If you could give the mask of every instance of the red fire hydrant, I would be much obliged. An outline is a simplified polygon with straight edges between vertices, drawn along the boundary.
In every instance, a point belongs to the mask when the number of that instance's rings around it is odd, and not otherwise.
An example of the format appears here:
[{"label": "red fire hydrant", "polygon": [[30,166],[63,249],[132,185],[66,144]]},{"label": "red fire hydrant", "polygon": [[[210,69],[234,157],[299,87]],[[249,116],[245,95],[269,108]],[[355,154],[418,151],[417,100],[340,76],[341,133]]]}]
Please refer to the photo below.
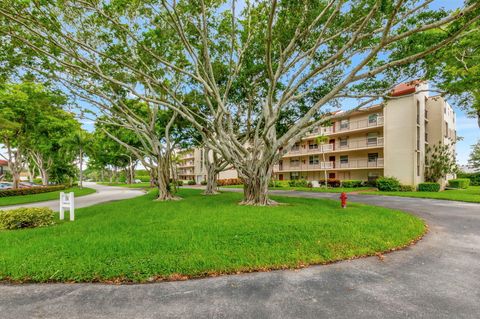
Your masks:
[{"label": "red fire hydrant", "polygon": [[347,198],[348,200],[347,194],[344,192],[342,192],[339,198],[341,199],[341,206],[342,208],[346,208],[347,202]]}]

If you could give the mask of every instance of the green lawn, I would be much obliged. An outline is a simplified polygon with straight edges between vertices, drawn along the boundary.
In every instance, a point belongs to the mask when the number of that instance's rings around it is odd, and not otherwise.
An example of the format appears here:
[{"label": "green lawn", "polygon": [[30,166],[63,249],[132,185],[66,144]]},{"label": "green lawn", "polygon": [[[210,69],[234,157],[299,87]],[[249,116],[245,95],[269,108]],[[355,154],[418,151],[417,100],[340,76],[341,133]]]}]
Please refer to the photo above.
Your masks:
[{"label": "green lawn", "polygon": [[153,192],[130,200],[107,203],[77,210],[75,222],[63,222],[51,227],[0,232],[0,280],[41,282],[54,281],[125,281],[142,282],[154,280],[187,278],[255,270],[278,269],[324,263],[382,252],[407,245],[422,235],[425,230],[424,223],[417,217],[398,211],[352,203],[347,209],[340,209],[337,201],[297,198],[273,197],[282,204],[274,207],[254,207],[237,205],[242,195],[237,193],[224,193],[217,196],[202,196],[200,190],[182,189],[180,193],[184,200],[169,202],[155,202]]},{"label": "green lawn", "polygon": [[100,182],[97,184],[109,186],[114,186],[132,188],[150,188],[150,182],[144,182],[135,184],[117,183],[102,183]]},{"label": "green lawn", "polygon": [[[44,193],[28,195],[24,195],[4,197],[0,197],[0,206],[6,206],[29,203],[45,201],[59,199],[59,195],[61,191],[54,191],[52,192]],[[75,187],[68,189],[62,191],[64,192],[71,192],[73,191],[76,197],[82,196],[90,194],[95,193],[94,189],[84,187],[84,188]]]},{"label": "green lawn", "polygon": [[[353,192],[366,191],[370,191],[374,188],[370,187],[366,187],[348,188],[344,187],[330,188],[325,189],[324,187],[317,187],[313,188],[303,187],[292,187],[287,186],[283,187],[269,187],[270,190],[287,190],[296,191],[315,192],[338,193],[347,192],[345,193]],[[223,187],[230,188],[243,188],[243,185],[231,185],[227,186]]]},{"label": "green lawn", "polygon": [[378,191],[370,192],[366,192],[360,193],[367,195],[375,195],[398,196],[405,197],[426,198],[446,200],[460,201],[467,202],[480,203],[480,186],[471,186],[467,189],[446,190],[439,192],[382,192]]}]

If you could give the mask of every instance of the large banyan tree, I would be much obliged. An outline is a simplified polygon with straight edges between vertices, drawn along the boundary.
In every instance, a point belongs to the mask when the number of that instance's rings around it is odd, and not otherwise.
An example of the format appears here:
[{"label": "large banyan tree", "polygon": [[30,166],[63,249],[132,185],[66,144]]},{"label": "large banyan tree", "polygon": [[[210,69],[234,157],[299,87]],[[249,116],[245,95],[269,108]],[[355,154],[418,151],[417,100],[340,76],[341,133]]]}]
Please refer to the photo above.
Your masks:
[{"label": "large banyan tree", "polygon": [[[348,99],[352,110],[384,97],[396,82],[402,80],[403,67],[423,58],[456,40],[478,19],[480,4],[476,1],[466,1],[462,8],[453,12],[430,9],[433,0],[263,0],[254,1],[194,0],[189,1],[165,0],[78,0],[24,1],[0,0],[1,33],[2,43],[9,46],[7,53],[15,56],[14,62],[32,72],[56,81],[79,96],[89,97],[93,106],[100,111],[116,112],[119,117],[133,116],[127,107],[111,110],[127,94],[153,107],[170,109],[196,127],[208,147],[236,168],[245,183],[243,204],[266,205],[273,203],[268,197],[268,185],[274,165],[287,150],[314,126],[328,123],[331,109]],[[202,103],[192,108],[191,96],[198,96]],[[434,36],[421,36],[438,29]],[[422,45],[417,48],[414,43],[422,38]]]}]

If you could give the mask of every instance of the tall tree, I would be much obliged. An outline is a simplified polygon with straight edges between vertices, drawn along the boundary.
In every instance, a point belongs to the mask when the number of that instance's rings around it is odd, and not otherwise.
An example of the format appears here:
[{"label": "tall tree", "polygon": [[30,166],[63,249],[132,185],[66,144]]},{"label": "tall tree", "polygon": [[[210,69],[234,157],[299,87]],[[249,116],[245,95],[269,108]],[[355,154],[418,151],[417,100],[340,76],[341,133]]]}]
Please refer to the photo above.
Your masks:
[{"label": "tall tree", "polygon": [[480,141],[479,141],[474,145],[472,147],[472,151],[470,155],[469,162],[469,163],[474,169],[479,170],[480,170]]},{"label": "tall tree", "polygon": [[[168,108],[190,122],[200,132],[210,148],[234,166],[245,183],[243,204],[266,205],[273,203],[268,197],[268,186],[274,163],[313,126],[327,122],[330,118],[325,109],[337,105],[345,98],[360,98],[357,108],[386,95],[398,78],[399,68],[439,50],[464,34],[478,19],[480,3],[468,0],[463,8],[453,13],[429,10],[430,0],[383,0],[307,1],[271,0],[249,1],[239,10],[236,1],[112,1],[106,2],[57,0],[49,2],[1,0],[0,16],[2,20],[0,32],[11,39],[16,51],[16,60],[30,70],[57,81],[102,110],[118,109],[128,121],[136,121],[135,116],[127,105],[119,103],[127,92],[141,100],[152,109]],[[447,25],[452,27],[429,40],[421,50],[398,58],[391,53],[398,44],[433,30],[440,30]],[[283,116],[291,110],[300,117],[280,133],[277,128]],[[205,98],[205,108],[191,108],[184,97],[194,94]],[[140,124],[133,127],[139,135],[148,136],[148,125]],[[305,96],[310,96],[309,105],[301,112],[296,112]],[[33,51],[37,57],[30,60]],[[161,147],[157,143],[152,149]]]}]

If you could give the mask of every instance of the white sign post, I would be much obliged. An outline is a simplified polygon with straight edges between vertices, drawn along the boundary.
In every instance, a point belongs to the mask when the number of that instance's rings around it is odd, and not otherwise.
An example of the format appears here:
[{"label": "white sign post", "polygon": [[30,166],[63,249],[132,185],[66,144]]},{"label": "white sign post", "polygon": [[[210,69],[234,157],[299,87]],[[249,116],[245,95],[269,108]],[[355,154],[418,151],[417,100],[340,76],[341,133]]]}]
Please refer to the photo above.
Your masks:
[{"label": "white sign post", "polygon": [[75,193],[71,192],[68,194],[63,193],[65,192],[61,192],[60,195],[60,220],[64,220],[64,210],[65,208],[69,208],[70,212],[70,221],[74,221],[74,194]]}]

